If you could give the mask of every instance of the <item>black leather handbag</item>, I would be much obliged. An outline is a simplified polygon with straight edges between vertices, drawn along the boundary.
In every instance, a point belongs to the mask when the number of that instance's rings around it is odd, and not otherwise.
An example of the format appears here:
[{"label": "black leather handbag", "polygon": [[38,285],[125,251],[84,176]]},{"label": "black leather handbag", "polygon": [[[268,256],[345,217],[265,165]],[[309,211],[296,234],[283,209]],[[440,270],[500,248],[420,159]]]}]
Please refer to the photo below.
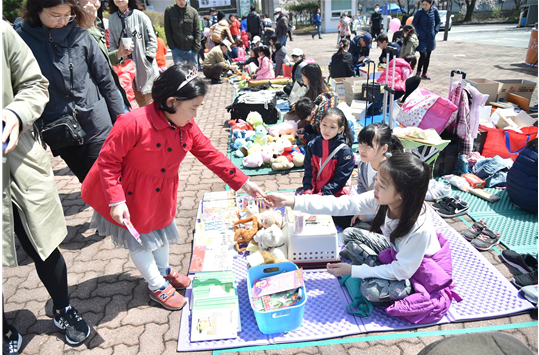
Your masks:
[{"label": "black leather handbag", "polygon": [[[42,130],[42,136],[46,144],[53,150],[62,148],[69,146],[82,145],[84,142],[85,132],[82,128],[76,117],[75,103],[72,101],[72,114],[66,114],[59,118],[59,119],[45,125]],[[73,65],[71,59],[70,52],[71,46],[68,50],[70,77],[71,91],[73,91]]]}]

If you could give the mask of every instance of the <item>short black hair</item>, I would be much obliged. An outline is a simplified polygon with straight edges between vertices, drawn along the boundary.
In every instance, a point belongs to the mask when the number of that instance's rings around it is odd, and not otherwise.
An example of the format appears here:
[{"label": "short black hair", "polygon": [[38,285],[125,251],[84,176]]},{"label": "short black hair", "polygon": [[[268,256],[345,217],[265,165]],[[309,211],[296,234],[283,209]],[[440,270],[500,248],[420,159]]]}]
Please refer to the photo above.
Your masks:
[{"label": "short black hair", "polygon": [[376,39],[377,42],[381,42],[381,43],[385,42],[389,42],[388,37],[386,34],[380,34]]},{"label": "short black hair", "polygon": [[250,8],[251,13],[252,11],[256,11],[256,8],[253,4]]},{"label": "short black hair", "polygon": [[274,35],[270,37],[269,40],[270,41],[274,43],[276,43],[278,40],[276,35]]},{"label": "short black hair", "polygon": [[217,10],[215,8],[211,8],[210,10],[210,14],[212,12],[216,12]]},{"label": "short black hair", "polygon": [[312,100],[307,97],[301,97],[300,99],[296,101],[295,106],[295,112],[298,118],[298,119],[302,120],[308,118],[315,106],[315,105]]},{"label": "short black hair", "polygon": [[174,65],[170,67],[155,80],[152,89],[152,97],[158,106],[159,110],[172,114],[176,112],[174,108],[168,106],[166,102],[168,98],[173,97],[180,101],[192,100],[200,96],[204,96],[207,91],[207,85],[201,77],[197,77],[188,82],[185,86],[178,90],[179,86],[185,81],[188,73],[191,68],[185,64],[182,66],[178,65]]},{"label": "short black hair", "polygon": [[217,13],[217,17],[218,21],[220,21],[227,16],[226,15],[224,12],[220,11]]}]

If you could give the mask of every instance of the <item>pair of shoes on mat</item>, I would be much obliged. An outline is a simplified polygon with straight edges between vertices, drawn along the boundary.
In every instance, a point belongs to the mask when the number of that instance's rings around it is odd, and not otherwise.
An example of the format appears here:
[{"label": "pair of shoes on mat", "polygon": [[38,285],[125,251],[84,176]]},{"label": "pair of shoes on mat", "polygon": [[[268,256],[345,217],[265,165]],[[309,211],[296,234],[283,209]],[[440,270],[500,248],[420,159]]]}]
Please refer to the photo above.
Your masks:
[{"label": "pair of shoes on mat", "polygon": [[446,197],[452,192],[451,185],[443,181],[437,181],[432,178],[429,182],[429,186],[426,194],[425,201],[435,201]]},{"label": "pair of shoes on mat", "polygon": [[519,294],[524,298],[530,302],[535,305],[537,305],[538,301],[539,290],[538,289],[538,285],[530,285],[523,287],[519,292]]},{"label": "pair of shoes on mat", "polygon": [[180,294],[176,290],[174,286],[168,281],[161,288],[155,291],[150,291],[150,299],[160,304],[165,308],[169,310],[180,310],[185,306],[186,302],[185,298]]},{"label": "pair of shoes on mat", "polygon": [[476,249],[484,251],[491,249],[495,245],[499,244],[500,240],[500,234],[496,233],[489,229],[486,223],[481,220],[476,222],[468,229],[462,232],[461,235],[473,245]]},{"label": "pair of shoes on mat", "polygon": [[441,199],[432,205],[432,206],[441,217],[446,218],[450,218],[459,216],[464,214],[468,211],[469,207],[468,202],[461,200],[458,195],[451,197],[452,196],[447,196]]},{"label": "pair of shoes on mat", "polygon": [[531,272],[519,275],[516,276],[511,279],[511,281],[517,288],[521,288],[532,285],[537,285],[538,283],[538,271],[536,270]]},{"label": "pair of shoes on mat", "polygon": [[509,264],[524,274],[539,270],[538,269],[538,263],[537,259],[530,254],[522,254],[509,250],[503,250],[501,254],[502,258]]}]

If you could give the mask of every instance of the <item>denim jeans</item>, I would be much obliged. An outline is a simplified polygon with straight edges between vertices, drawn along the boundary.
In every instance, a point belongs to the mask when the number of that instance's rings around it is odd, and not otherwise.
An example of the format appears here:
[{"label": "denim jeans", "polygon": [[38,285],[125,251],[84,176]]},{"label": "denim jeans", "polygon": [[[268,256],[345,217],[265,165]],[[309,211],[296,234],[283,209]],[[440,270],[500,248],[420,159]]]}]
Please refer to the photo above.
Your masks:
[{"label": "denim jeans", "polygon": [[477,176],[482,179],[485,179],[501,170],[509,167],[508,162],[499,156],[495,156],[494,158],[490,159],[488,158],[477,162],[474,167],[474,171]]},{"label": "denim jeans", "polygon": [[175,48],[173,50],[172,48],[172,53],[174,64],[182,64],[188,61],[189,65],[189,66],[193,66],[197,64],[198,64],[198,53],[192,50],[186,51]]},{"label": "denim jeans", "polygon": [[278,39],[279,41],[282,45],[284,47],[286,46],[287,38],[287,36],[284,36]]},{"label": "denim jeans", "polygon": [[321,37],[321,25],[317,25],[316,28],[317,26],[317,30],[312,36],[314,39],[314,36],[318,35],[320,39]]}]

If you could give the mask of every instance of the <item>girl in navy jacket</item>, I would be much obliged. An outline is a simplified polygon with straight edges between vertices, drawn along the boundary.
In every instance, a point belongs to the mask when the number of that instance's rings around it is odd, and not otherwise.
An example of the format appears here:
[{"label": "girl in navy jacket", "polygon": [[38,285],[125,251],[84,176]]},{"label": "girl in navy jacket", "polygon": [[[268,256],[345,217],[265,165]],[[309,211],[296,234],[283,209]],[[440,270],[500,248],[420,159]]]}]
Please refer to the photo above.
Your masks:
[{"label": "girl in navy jacket", "polygon": [[[302,194],[309,194],[330,195],[339,196],[349,194],[345,187],[351,175],[355,165],[353,153],[351,148],[353,143],[353,137],[347,120],[343,112],[337,108],[330,108],[325,113],[320,123],[320,131],[321,135],[308,143],[304,162],[305,168],[305,174],[303,180],[303,189]],[[345,228],[350,226],[351,216],[333,218],[335,223]],[[332,157],[331,154],[338,148],[336,152]]]}]

